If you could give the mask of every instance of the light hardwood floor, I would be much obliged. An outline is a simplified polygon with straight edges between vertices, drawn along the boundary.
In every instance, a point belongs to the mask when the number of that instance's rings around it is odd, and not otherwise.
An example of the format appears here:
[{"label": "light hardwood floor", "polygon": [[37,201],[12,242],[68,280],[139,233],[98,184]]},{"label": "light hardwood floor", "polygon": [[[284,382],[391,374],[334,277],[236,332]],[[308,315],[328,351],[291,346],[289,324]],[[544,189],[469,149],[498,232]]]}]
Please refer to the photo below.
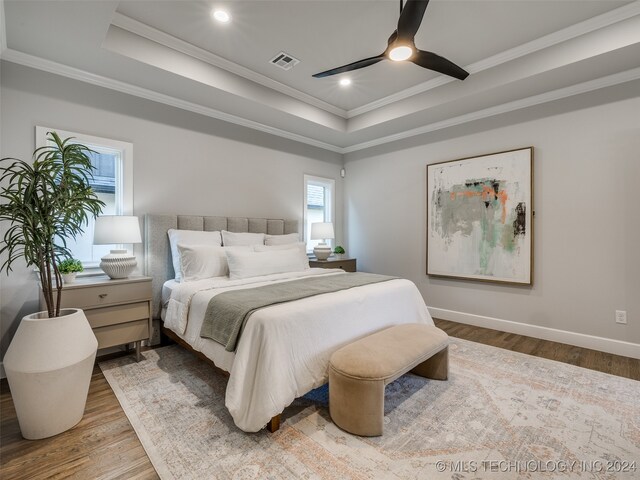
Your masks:
[{"label": "light hardwood floor", "polygon": [[13,404],[6,380],[2,381],[0,400],[0,480],[37,479],[158,479],[157,475],[134,431],[100,369],[96,366],[93,372],[84,418],[77,426],[59,435],[46,439],[34,441],[24,440],[21,436]]},{"label": "light hardwood floor", "polygon": [[[6,379],[0,383],[0,480],[25,479],[60,479],[64,478],[87,479],[157,479],[158,477],[116,398],[98,367],[93,372],[85,416],[79,425],[68,431],[52,438],[36,441],[29,441],[22,439]],[[452,336],[596,370],[640,381],[640,360],[632,359],[567,345],[436,319],[436,324]]]}]

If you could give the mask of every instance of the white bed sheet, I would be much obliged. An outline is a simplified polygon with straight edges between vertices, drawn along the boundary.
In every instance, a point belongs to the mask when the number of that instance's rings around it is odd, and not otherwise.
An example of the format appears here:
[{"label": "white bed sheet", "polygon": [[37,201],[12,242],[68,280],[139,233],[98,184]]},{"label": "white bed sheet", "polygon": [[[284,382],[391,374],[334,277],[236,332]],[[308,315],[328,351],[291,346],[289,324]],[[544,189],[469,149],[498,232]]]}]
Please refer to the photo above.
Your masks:
[{"label": "white bed sheet", "polygon": [[227,352],[223,346],[212,340],[200,338],[199,333],[209,300],[216,294],[233,289],[246,288],[313,275],[342,275],[342,270],[310,269],[303,272],[271,275],[255,279],[233,281],[222,277],[183,284],[171,285],[171,300],[187,305],[188,311],[185,331],[181,332],[179,309],[169,308],[165,317],[165,325],[214,362],[218,367],[230,372],[225,404],[238,427],[247,432],[260,431],[273,416],[280,413],[296,398],[326,383],[328,376],[328,364],[331,354],[340,347],[366,335],[392,325],[406,323],[434,324],[423,299],[415,285],[408,280],[398,279],[307,298],[260,309],[249,317],[235,352]]},{"label": "white bed sheet", "polygon": [[162,293],[162,308],[165,309],[171,295],[171,292],[176,288],[180,286],[180,283],[173,279],[170,279],[163,284]]}]

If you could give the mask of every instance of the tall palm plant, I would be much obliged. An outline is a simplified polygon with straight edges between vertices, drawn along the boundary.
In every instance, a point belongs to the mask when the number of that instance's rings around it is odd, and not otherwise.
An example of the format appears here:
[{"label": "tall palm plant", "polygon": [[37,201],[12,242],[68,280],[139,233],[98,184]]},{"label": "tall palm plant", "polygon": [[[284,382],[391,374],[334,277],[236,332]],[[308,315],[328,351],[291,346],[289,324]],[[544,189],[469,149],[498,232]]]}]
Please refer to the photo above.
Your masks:
[{"label": "tall palm plant", "polygon": [[[89,216],[96,217],[105,205],[97,196],[90,186],[94,169],[88,155],[94,151],[83,145],[72,142],[72,138],[61,140],[56,132],[48,132],[47,137],[53,142],[34,151],[32,164],[13,158],[3,158],[0,162],[0,185],[4,185],[0,191],[0,220],[9,221],[10,225],[4,236],[0,253],[8,256],[0,267],[0,271],[11,272],[13,261],[23,257],[28,267],[34,266],[38,268],[42,290],[49,318],[60,316],[60,303],[62,287],[62,278],[57,266],[59,259],[73,257],[67,246],[67,240],[76,238],[88,223]],[[54,302],[54,285],[56,292]]]}]

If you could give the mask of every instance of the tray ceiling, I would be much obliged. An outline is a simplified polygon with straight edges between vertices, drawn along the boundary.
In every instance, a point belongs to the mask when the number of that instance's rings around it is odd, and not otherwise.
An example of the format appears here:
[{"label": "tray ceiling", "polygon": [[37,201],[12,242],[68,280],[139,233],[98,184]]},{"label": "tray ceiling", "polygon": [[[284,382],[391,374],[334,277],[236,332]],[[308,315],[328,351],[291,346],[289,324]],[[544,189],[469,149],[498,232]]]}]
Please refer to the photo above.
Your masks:
[{"label": "tray ceiling", "polygon": [[[353,82],[348,88],[337,85],[341,76],[313,79],[311,74],[381,52],[397,21],[399,6],[397,1],[229,1],[225,3],[233,21],[223,26],[210,18],[213,3],[197,1],[56,1],[4,1],[6,45],[2,58],[135,94],[333,150],[346,152],[433,128],[442,128],[490,108],[540,103],[559,95],[570,95],[572,85],[577,92],[640,78],[640,1],[513,0],[509,1],[431,1],[416,40],[417,47],[437,52],[472,72],[464,83],[412,65],[385,62],[347,74]],[[268,63],[281,50],[301,60],[298,65],[286,72]]]}]

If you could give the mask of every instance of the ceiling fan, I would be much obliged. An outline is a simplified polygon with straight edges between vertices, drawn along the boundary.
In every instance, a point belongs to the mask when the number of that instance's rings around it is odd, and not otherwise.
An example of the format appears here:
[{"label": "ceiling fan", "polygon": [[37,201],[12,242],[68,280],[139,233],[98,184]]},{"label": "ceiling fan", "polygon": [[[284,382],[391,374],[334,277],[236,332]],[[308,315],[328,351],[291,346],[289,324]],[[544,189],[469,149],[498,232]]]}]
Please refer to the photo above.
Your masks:
[{"label": "ceiling fan", "polygon": [[458,79],[463,80],[470,74],[465,70],[443,57],[431,52],[417,49],[414,42],[414,38],[420,26],[429,0],[406,0],[405,4],[400,0],[400,15],[397,28],[388,39],[388,45],[385,51],[380,55],[368,58],[312,75],[316,78],[321,78],[367,67],[386,59],[394,61],[402,61],[407,60],[417,65]]}]

